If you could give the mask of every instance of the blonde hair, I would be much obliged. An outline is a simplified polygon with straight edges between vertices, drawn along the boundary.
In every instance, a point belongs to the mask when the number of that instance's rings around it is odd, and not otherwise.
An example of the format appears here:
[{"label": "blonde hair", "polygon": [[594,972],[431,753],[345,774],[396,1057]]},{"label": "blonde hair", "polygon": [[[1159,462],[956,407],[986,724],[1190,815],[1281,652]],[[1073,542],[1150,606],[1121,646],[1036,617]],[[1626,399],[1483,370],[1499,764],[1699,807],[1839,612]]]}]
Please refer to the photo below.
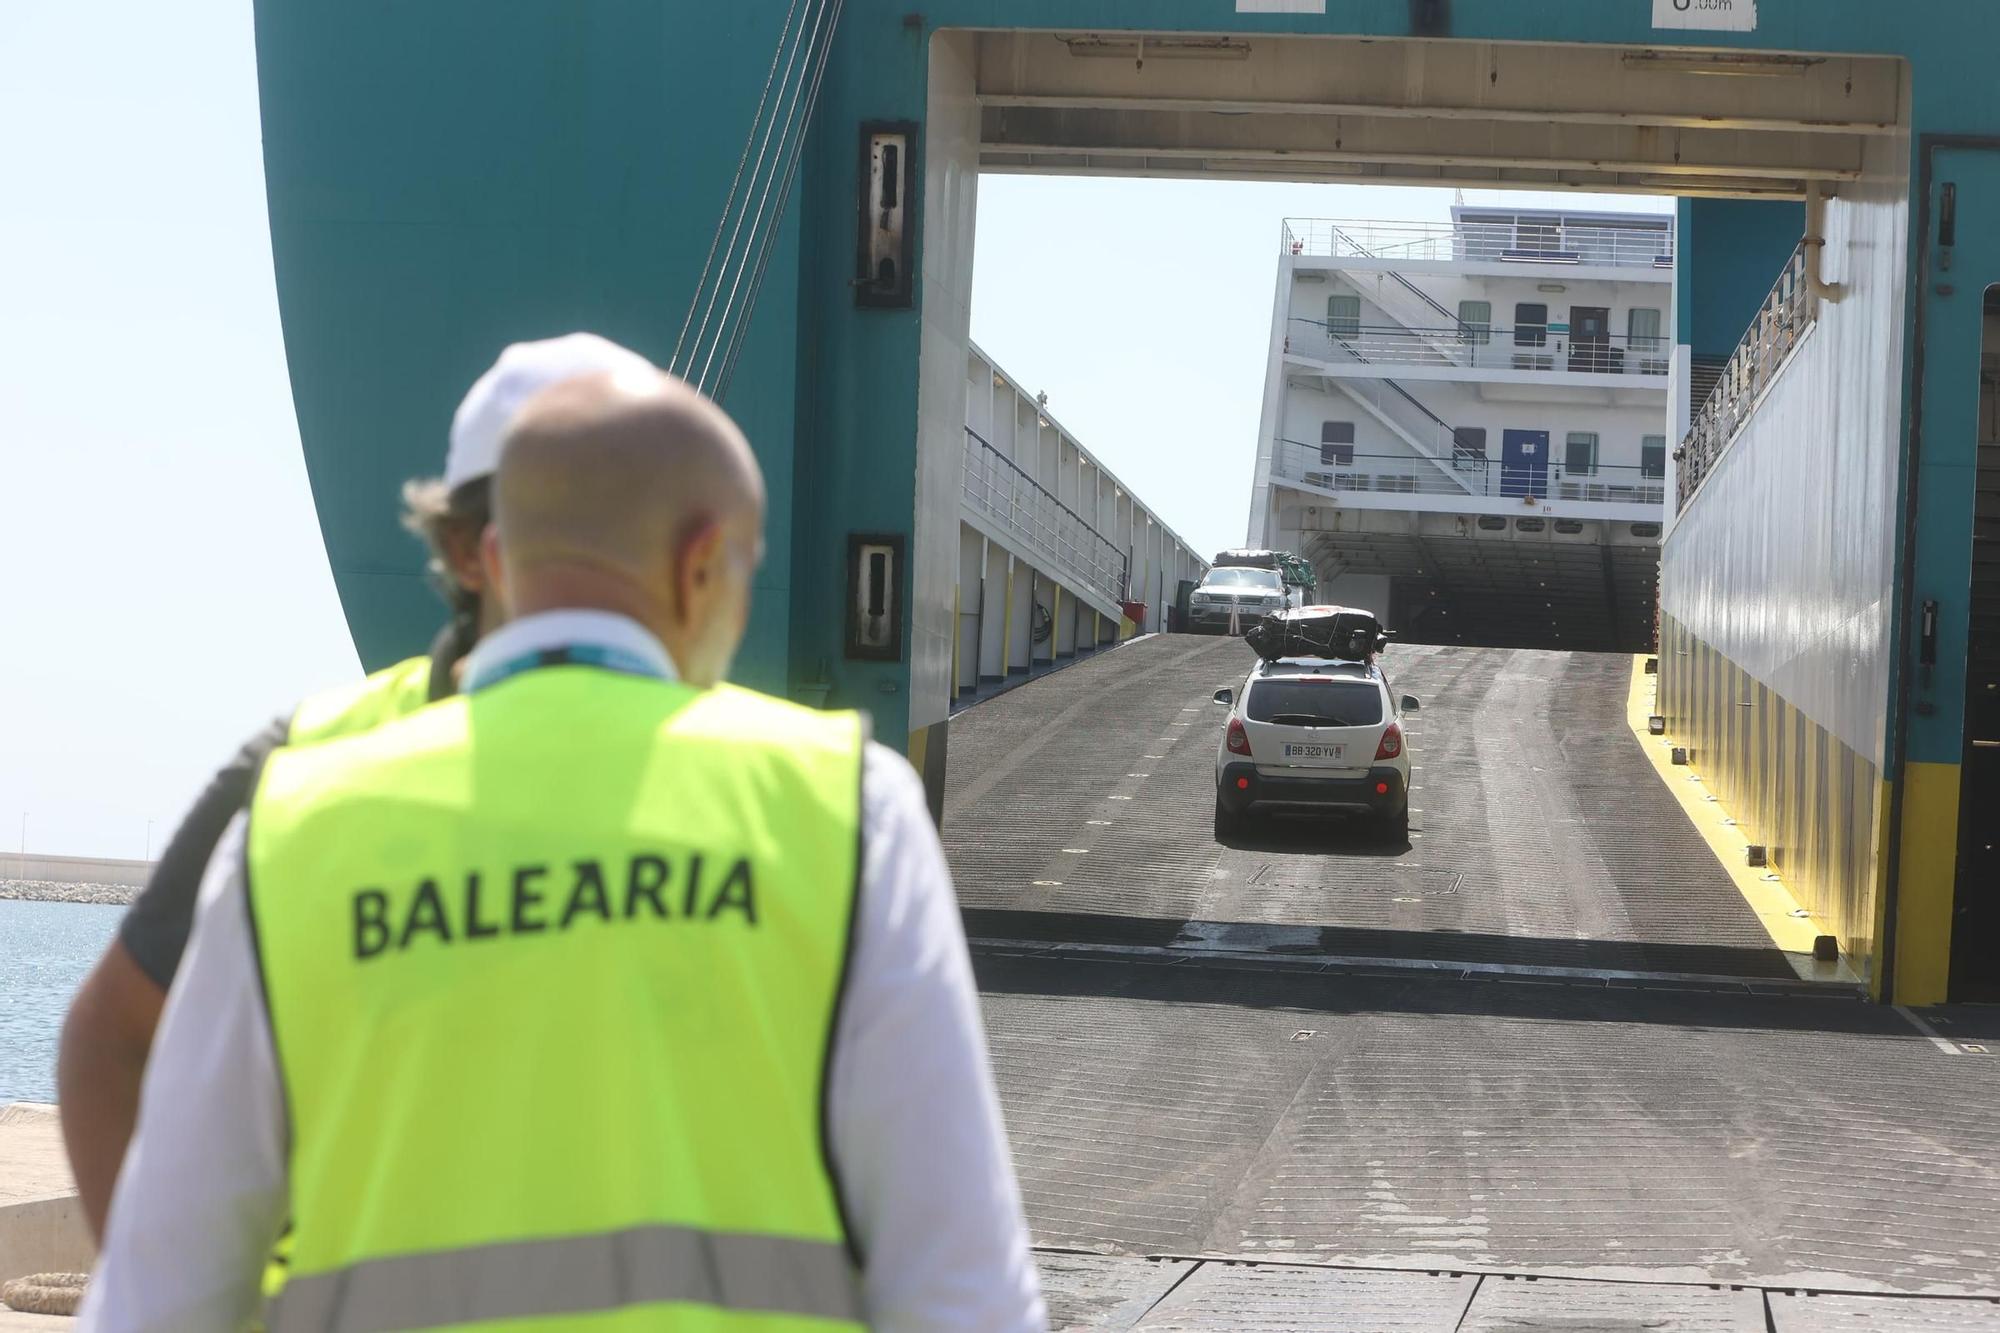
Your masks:
[{"label": "blonde hair", "polygon": [[447,560],[447,545],[453,538],[476,541],[490,519],[491,477],[467,482],[448,490],[442,478],[417,478],[406,481],[402,488],[402,527],[425,542],[429,553],[427,569],[437,589],[455,613],[476,612],[479,596],[463,587],[454,575]]}]

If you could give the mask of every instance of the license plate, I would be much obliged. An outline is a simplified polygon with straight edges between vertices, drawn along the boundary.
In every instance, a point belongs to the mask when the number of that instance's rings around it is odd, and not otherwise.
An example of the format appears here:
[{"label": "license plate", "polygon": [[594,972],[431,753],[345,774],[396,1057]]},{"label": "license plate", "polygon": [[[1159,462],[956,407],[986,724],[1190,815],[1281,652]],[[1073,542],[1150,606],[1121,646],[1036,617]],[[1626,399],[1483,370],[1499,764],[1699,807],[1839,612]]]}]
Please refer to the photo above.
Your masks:
[{"label": "license plate", "polygon": [[1284,756],[1288,758],[1321,758],[1342,759],[1344,752],[1344,745],[1286,743],[1283,748]]}]

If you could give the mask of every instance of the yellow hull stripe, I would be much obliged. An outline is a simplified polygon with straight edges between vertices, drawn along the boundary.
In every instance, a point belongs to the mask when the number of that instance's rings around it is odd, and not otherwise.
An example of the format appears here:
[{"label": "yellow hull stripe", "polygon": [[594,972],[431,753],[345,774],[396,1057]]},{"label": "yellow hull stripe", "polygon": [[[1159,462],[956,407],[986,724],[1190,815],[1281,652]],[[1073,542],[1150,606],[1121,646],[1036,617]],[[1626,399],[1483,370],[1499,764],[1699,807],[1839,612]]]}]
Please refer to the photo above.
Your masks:
[{"label": "yellow hull stripe", "polygon": [[1903,817],[1901,834],[1898,921],[1895,980],[1897,1003],[1912,1005],[1944,1003],[1948,993],[1955,886],[1961,775],[1959,764],[1909,762],[1904,767]]},{"label": "yellow hull stripe", "polygon": [[1730,817],[1721,800],[1709,801],[1705,783],[1692,780],[1694,770],[1673,765],[1671,761],[1672,738],[1651,736],[1648,729],[1649,716],[1654,714],[1657,677],[1644,672],[1646,654],[1633,659],[1626,721],[1652,766],[1729,877],[1775,946],[1785,953],[1811,955],[1816,935],[1832,933],[1808,916],[1801,917],[1802,907],[1782,881],[1766,879],[1767,869],[1747,866],[1749,840],[1738,825],[1725,822]]}]

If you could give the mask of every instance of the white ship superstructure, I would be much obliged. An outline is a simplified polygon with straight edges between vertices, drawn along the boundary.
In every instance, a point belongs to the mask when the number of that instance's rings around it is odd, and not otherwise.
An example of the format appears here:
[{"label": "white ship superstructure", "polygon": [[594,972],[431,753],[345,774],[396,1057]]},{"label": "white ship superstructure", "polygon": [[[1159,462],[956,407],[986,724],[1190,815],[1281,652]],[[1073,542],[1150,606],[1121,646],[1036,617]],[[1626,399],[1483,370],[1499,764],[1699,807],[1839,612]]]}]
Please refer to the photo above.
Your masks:
[{"label": "white ship superstructure", "polygon": [[1248,544],[1301,551],[1315,562],[1323,599],[1368,606],[1412,639],[1619,649],[1650,638],[1669,460],[1674,234],[1671,214],[1536,212],[1459,206],[1448,224],[1290,220],[1285,223]]}]

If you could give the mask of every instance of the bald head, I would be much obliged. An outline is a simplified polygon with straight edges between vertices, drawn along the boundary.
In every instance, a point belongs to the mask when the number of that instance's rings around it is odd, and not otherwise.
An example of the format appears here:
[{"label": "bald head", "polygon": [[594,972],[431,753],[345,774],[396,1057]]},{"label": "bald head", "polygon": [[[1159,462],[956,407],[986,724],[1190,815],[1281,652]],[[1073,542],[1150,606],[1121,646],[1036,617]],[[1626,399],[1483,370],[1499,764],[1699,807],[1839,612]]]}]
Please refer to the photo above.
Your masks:
[{"label": "bald head", "polygon": [[683,674],[699,681],[721,637],[729,640],[719,660],[724,667],[747,615],[749,578],[761,553],[764,489],[760,471],[744,436],[719,406],[665,372],[629,370],[567,380],[529,399],[507,432],[493,493],[494,532],[500,579],[514,614],[569,607],[620,611],[642,621],[664,641]]}]

